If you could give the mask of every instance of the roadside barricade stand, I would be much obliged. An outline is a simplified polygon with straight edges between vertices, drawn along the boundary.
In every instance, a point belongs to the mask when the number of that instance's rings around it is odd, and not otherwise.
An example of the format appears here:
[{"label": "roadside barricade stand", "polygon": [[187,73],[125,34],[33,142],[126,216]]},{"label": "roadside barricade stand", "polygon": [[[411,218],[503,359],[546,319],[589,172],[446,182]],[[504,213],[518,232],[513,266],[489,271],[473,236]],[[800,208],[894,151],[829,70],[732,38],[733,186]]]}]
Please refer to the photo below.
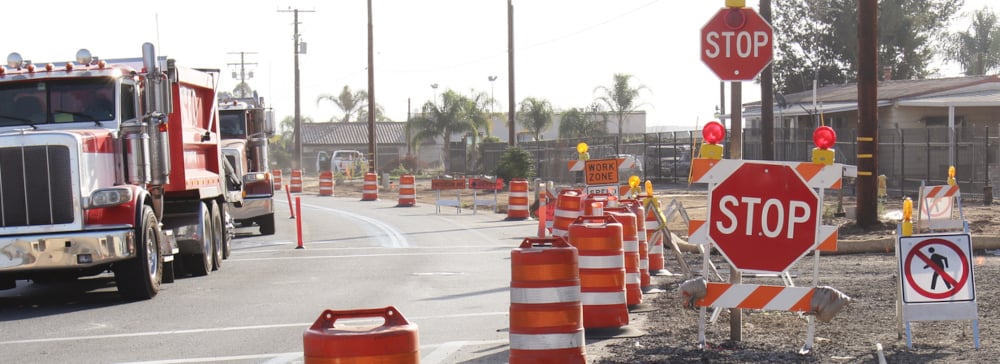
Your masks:
[{"label": "roadside barricade stand", "polygon": [[[503,189],[504,185],[502,178],[497,178],[496,182],[483,178],[476,178],[468,178],[468,188],[472,190],[473,196],[472,205],[473,203],[473,213],[476,214],[479,206],[491,206],[495,214],[498,204],[498,191]],[[488,192],[492,191],[493,195],[492,199],[479,199],[478,194],[481,191],[488,193]]]},{"label": "roadside barricade stand", "polygon": [[[466,181],[465,179],[432,179],[431,184],[431,188],[435,193],[435,213],[440,214],[441,206],[452,206],[456,207],[456,213],[461,213],[461,191],[465,189]],[[442,191],[455,191],[455,198],[453,199],[442,198]]]}]

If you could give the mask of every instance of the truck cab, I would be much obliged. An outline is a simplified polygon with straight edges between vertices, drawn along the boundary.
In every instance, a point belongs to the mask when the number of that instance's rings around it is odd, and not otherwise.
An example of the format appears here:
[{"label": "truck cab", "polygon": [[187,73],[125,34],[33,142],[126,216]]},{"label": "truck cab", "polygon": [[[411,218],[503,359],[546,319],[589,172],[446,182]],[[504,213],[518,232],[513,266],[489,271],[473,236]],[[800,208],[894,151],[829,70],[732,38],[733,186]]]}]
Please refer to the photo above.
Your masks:
[{"label": "truck cab", "polygon": [[229,200],[229,211],[236,225],[245,227],[257,224],[262,235],[272,235],[275,231],[273,198],[274,194],[272,178],[268,170],[269,138],[274,135],[273,115],[272,111],[264,107],[264,100],[255,94],[252,98],[236,98],[220,101],[219,107],[220,121],[220,130],[223,146],[222,153],[228,163],[233,166],[236,175],[241,177],[241,197]]}]

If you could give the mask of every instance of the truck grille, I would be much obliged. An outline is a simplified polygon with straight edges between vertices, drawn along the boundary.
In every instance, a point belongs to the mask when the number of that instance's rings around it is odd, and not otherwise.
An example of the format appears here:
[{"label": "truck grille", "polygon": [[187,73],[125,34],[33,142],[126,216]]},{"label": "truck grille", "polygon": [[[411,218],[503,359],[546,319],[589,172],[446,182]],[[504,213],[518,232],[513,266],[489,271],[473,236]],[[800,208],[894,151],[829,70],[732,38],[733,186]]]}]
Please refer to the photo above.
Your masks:
[{"label": "truck grille", "polygon": [[33,226],[72,223],[74,219],[71,174],[71,160],[68,146],[36,146],[0,148],[0,227]]}]

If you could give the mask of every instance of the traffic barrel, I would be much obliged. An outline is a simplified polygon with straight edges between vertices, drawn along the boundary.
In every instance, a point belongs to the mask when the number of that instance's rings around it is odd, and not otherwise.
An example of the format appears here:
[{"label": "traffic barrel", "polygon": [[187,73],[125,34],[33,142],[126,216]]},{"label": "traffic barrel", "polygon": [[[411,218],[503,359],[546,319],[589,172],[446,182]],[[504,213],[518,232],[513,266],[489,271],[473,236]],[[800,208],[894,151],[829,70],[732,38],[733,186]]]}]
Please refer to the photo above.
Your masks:
[{"label": "traffic barrel", "polygon": [[291,179],[289,187],[289,191],[293,193],[302,193],[302,171],[299,169],[293,169],[291,172]]},{"label": "traffic barrel", "polygon": [[645,223],[645,209],[640,200],[632,199],[624,199],[621,204],[625,206],[636,216],[638,245],[639,261],[640,287],[643,293],[650,293],[653,288],[652,286],[651,275],[649,268],[649,251]]},{"label": "traffic barrel", "polygon": [[319,196],[334,196],[334,182],[333,173],[330,171],[322,171],[319,176]]},{"label": "traffic barrel", "polygon": [[664,251],[664,234],[656,234],[661,227],[657,215],[657,209],[651,208],[645,212],[645,221],[648,250],[648,268],[650,275],[670,274],[665,268]]},{"label": "traffic barrel", "polygon": [[640,264],[636,217],[627,207],[623,206],[605,209],[605,214],[613,216],[623,227],[622,233],[623,251],[625,274],[626,301],[628,306],[635,306],[642,303],[641,279],[639,269]]},{"label": "traffic barrel", "polygon": [[585,329],[621,327],[629,323],[628,309],[626,299],[624,254],[623,247],[623,225],[611,215],[601,216],[580,216],[569,226],[569,244],[578,249],[581,286],[581,298],[583,309]]},{"label": "traffic barrel", "polygon": [[510,351],[509,364],[535,363],[585,363],[585,340],[577,248],[572,247],[563,237],[527,238],[511,252],[511,273],[509,327],[509,343]]},{"label": "traffic barrel", "polygon": [[[363,363],[419,363],[419,342],[417,325],[408,322],[393,306],[382,308],[337,311],[328,309],[323,312],[311,327],[306,330],[303,335],[304,349],[303,354],[306,364]],[[335,321],[343,319],[367,319],[370,318],[383,318],[383,325],[373,327],[337,326]]]},{"label": "traffic barrel", "polygon": [[415,206],[416,201],[415,198],[416,195],[415,190],[415,179],[413,175],[401,175],[399,179],[398,200],[397,207],[408,207]]},{"label": "traffic barrel", "polygon": [[617,197],[604,193],[599,194],[587,194],[584,199],[583,216],[599,216],[603,214],[595,213],[594,209],[595,203],[600,202],[602,207],[617,207]]},{"label": "traffic barrel", "polygon": [[555,236],[567,237],[569,225],[578,217],[582,215],[583,211],[582,201],[584,196],[582,191],[578,189],[564,189],[559,194],[556,200],[556,204],[553,218],[552,235]]},{"label": "traffic barrel", "polygon": [[377,175],[371,172],[367,172],[364,176],[363,189],[362,197],[362,201],[374,201],[378,199],[378,192]]},{"label": "traffic barrel", "polygon": [[521,220],[529,218],[528,187],[528,180],[516,178],[511,180],[508,195],[508,214],[506,220]]},{"label": "traffic barrel", "polygon": [[282,171],[279,169],[273,169],[272,172],[273,189],[276,191],[281,191],[282,187]]}]

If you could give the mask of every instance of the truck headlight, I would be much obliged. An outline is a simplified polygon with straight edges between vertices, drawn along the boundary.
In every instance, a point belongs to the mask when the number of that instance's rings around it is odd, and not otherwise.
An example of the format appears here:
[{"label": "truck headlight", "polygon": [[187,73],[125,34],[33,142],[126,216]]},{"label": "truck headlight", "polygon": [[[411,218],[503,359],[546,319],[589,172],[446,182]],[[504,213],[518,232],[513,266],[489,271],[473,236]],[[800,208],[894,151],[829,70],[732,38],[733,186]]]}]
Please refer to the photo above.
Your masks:
[{"label": "truck headlight", "polygon": [[126,203],[133,199],[132,190],[125,188],[108,188],[94,191],[85,205],[88,208],[98,208],[114,206]]}]

